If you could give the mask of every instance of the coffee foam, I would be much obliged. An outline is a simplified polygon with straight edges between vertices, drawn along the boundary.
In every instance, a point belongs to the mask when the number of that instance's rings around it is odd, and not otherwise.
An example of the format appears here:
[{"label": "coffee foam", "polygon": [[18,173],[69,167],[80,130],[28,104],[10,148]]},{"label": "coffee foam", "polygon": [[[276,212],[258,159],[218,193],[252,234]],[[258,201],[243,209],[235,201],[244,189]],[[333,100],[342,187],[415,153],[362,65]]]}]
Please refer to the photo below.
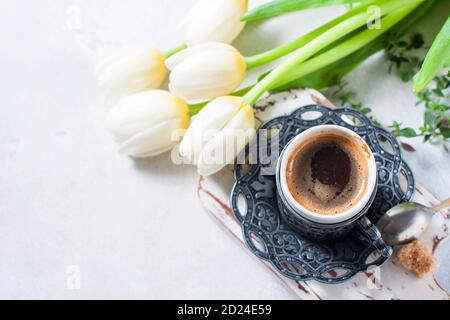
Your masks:
[{"label": "coffee foam", "polygon": [[297,147],[291,154],[288,159],[286,176],[289,190],[296,201],[303,207],[315,213],[325,215],[333,215],[342,213],[351,209],[361,198],[367,187],[368,164],[367,151],[348,138],[342,135],[327,133],[310,138]]}]

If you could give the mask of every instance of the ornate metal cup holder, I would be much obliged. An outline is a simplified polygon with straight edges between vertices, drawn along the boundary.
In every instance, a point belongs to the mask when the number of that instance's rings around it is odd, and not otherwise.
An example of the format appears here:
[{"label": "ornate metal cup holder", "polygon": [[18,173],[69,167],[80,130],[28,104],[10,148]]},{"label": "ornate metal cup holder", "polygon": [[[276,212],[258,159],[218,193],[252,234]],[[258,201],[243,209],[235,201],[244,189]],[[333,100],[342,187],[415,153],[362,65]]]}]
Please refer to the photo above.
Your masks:
[{"label": "ornate metal cup holder", "polygon": [[414,177],[409,167],[402,159],[398,141],[388,132],[373,125],[367,117],[360,113],[351,109],[342,109],[332,110],[323,106],[313,105],[300,108],[290,115],[276,118],[263,125],[260,129],[275,133],[265,139],[268,142],[260,143],[259,135],[241,156],[241,159],[252,157],[258,159],[252,164],[238,164],[235,168],[235,184],[232,191],[231,204],[234,214],[242,227],[244,238],[251,251],[260,258],[269,261],[280,273],[289,278],[300,281],[311,280],[334,284],[346,281],[360,272],[366,271],[371,267],[382,265],[389,258],[382,255],[369,241],[370,235],[363,230],[353,231],[345,239],[330,242],[313,240],[302,236],[292,230],[281,217],[278,209],[275,172],[267,174],[267,167],[276,167],[277,158],[271,157],[270,152],[272,143],[278,143],[278,155],[291,139],[303,131],[314,126],[324,124],[333,124],[346,127],[354,131],[366,140],[375,156],[378,170],[378,189],[373,203],[368,214],[370,220],[375,223],[387,210],[399,203],[410,200],[414,190]]}]

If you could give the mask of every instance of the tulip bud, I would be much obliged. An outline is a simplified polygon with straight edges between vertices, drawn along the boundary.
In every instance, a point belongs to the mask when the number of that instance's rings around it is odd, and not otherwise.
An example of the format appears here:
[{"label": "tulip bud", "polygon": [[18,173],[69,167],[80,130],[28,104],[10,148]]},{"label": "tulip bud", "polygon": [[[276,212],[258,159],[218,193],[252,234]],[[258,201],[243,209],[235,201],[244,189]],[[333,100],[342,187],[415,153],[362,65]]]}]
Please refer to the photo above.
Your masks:
[{"label": "tulip bud", "polygon": [[155,89],[159,87],[165,79],[168,72],[165,65],[165,56],[158,51],[148,46],[138,46],[134,47],[126,48],[120,50],[97,65],[96,71],[96,77],[99,87],[107,93],[130,94],[145,90]]},{"label": "tulip bud", "polygon": [[229,94],[239,87],[245,78],[246,74],[246,63],[244,57],[233,47],[229,45],[221,43],[207,43],[191,47],[176,54],[166,61],[166,65],[171,71],[169,87],[171,92],[186,100],[212,99],[221,96]]},{"label": "tulip bud", "polygon": [[185,43],[189,46],[207,42],[215,42],[229,43],[233,42],[243,29],[245,25],[240,19],[247,12],[248,8],[247,0],[200,0],[189,12],[186,18],[180,25],[180,30],[185,30]]},{"label": "tulip bud", "polygon": [[186,133],[180,145],[179,154],[192,163],[197,165],[199,174],[203,176],[211,175],[219,171],[228,164],[232,164],[238,155],[252,139],[255,133],[255,120],[252,107],[246,104],[242,98],[238,97],[227,96],[218,98],[212,101],[201,110]]},{"label": "tulip bud", "polygon": [[151,90],[124,97],[118,106],[112,109],[107,116],[106,123],[107,126],[115,136],[120,146],[120,151],[127,155],[140,158],[155,156],[170,150],[179,142],[180,130],[184,130],[188,127],[190,120],[188,106],[180,99],[166,91],[158,90]]}]

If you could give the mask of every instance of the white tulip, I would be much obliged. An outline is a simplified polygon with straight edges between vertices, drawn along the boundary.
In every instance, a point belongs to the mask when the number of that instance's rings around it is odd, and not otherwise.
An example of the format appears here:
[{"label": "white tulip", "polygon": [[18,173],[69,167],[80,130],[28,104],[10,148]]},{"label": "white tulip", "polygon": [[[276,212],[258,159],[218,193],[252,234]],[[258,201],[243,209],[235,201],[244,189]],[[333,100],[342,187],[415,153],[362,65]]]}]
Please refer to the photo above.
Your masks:
[{"label": "white tulip", "polygon": [[200,175],[205,176],[211,175],[219,171],[227,165],[233,163],[238,155],[252,139],[255,133],[255,120],[252,107],[248,105],[239,97],[226,96],[215,99],[205,106],[196,117],[186,133],[180,145],[179,151],[181,156],[193,164],[196,164]]},{"label": "white tulip", "polygon": [[117,52],[98,64],[96,68],[96,77],[99,87],[107,93],[125,94],[130,94],[145,90],[149,90],[158,88],[166,78],[168,71],[165,65],[165,57],[163,54],[149,46],[144,45],[121,49]]},{"label": "white tulip", "polygon": [[246,63],[244,57],[233,47],[227,44],[213,42],[194,46],[182,51],[167,59],[166,63],[167,67],[171,70],[169,87],[171,92],[186,100],[212,99],[221,96],[229,94],[239,87],[245,78],[246,74]]},{"label": "white tulip", "polygon": [[190,120],[188,106],[180,99],[166,91],[158,90],[151,90],[124,97],[118,106],[112,109],[107,116],[106,123],[107,127],[111,130],[120,146],[120,151],[127,155],[140,158],[155,156],[170,150],[178,143],[181,138],[180,131],[184,131],[188,127]]},{"label": "white tulip", "polygon": [[229,43],[233,42],[243,29],[245,25],[240,19],[248,10],[248,0],[199,0],[189,12],[186,18],[180,25],[180,30],[185,31],[185,43],[189,46],[207,42],[215,41],[225,43]]}]

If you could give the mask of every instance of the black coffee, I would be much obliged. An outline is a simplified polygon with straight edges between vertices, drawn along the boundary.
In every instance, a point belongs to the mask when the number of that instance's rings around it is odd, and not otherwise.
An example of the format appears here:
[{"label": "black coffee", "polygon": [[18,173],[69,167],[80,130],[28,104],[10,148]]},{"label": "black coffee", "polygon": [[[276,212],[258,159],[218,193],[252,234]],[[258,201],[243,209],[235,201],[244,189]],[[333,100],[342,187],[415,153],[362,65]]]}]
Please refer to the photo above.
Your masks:
[{"label": "black coffee", "polygon": [[323,134],[309,139],[297,147],[288,159],[287,173],[287,181],[289,190],[297,202],[305,208],[315,213],[327,215],[339,214],[352,208],[358,201],[364,193],[367,181],[368,167],[364,151],[351,140],[344,136],[336,134]]}]

